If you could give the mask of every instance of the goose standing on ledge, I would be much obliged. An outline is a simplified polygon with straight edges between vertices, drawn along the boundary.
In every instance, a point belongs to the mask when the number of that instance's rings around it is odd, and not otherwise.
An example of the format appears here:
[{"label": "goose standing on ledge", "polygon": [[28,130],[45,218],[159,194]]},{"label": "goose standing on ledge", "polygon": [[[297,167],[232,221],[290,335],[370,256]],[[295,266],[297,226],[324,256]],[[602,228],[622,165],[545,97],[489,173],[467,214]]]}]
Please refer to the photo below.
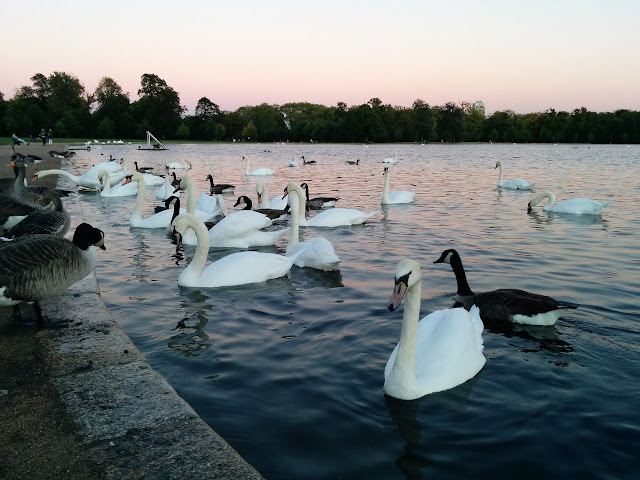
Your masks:
[{"label": "goose standing on ledge", "polygon": [[487,292],[476,294],[471,290],[467,282],[466,275],[458,252],[452,248],[444,251],[434,263],[445,263],[450,264],[456,277],[457,285],[456,302],[462,304],[467,311],[474,305],[480,308],[481,317],[484,321],[511,322],[522,324],[551,326],[555,324],[560,316],[568,309],[573,309],[577,307],[562,304],[550,297],[516,289],[499,289]]},{"label": "goose standing on ledge", "polygon": [[405,259],[398,263],[395,273],[395,286],[388,305],[390,311],[395,311],[406,297],[400,340],[390,356],[384,371],[384,390],[387,395],[403,400],[413,400],[428,394],[449,389],[461,384],[472,378],[482,369],[486,362],[483,352],[482,332],[484,327],[481,320],[478,307],[473,307],[467,312],[464,308],[445,309],[433,312],[419,321],[421,290],[422,283],[420,265],[416,261]]},{"label": "goose standing on ledge", "polygon": [[522,179],[511,179],[503,182],[503,164],[502,160],[497,160],[495,168],[500,168],[499,173],[498,188],[510,189],[517,190],[531,190],[536,184],[529,184],[526,180]]},{"label": "goose standing on ledge", "polygon": [[0,306],[14,306],[14,321],[21,322],[19,303],[24,302],[33,303],[38,325],[45,326],[46,322],[42,314],[40,303],[58,294],[93,271],[97,262],[96,247],[104,249],[104,232],[86,223],[81,223],[76,229],[72,241],[57,235],[34,235],[21,237],[1,247],[0,264]]},{"label": "goose standing on ledge", "polygon": [[411,203],[416,193],[416,190],[410,191],[395,191],[389,192],[390,176],[390,167],[384,167],[384,174],[385,178],[384,183],[382,199],[381,201],[382,205],[393,204],[404,204]]},{"label": "goose standing on ledge", "polygon": [[610,205],[613,201],[601,202],[585,198],[576,198],[568,200],[555,204],[556,197],[551,191],[545,190],[530,201],[527,208],[527,213],[531,212],[532,208],[545,198],[549,201],[543,206],[543,210],[559,213],[579,214],[596,215],[600,215],[604,209]]},{"label": "goose standing on ledge", "polygon": [[39,209],[35,210],[29,214],[22,220],[2,235],[4,238],[11,239],[29,235],[53,234],[63,236],[68,232],[70,225],[70,216],[64,208],[60,197],[54,189],[48,189],[40,198],[40,204],[45,205],[50,203],[54,206],[54,210],[46,209]]},{"label": "goose standing on ledge", "polygon": [[182,236],[189,228],[193,229],[197,237],[197,245],[195,253],[190,263],[179,275],[178,282],[179,286],[194,287],[216,287],[240,285],[252,283],[257,283],[287,275],[293,264],[295,257],[287,257],[275,254],[249,251],[230,254],[212,263],[204,268],[210,244],[209,232],[203,222],[191,214],[180,214],[174,221],[174,226],[177,248],[180,248]]},{"label": "goose standing on ledge", "polygon": [[246,161],[246,165],[245,174],[247,176],[267,176],[274,175],[274,170],[267,168],[261,168],[255,169],[251,171],[249,169],[249,158],[243,155],[242,160]]}]

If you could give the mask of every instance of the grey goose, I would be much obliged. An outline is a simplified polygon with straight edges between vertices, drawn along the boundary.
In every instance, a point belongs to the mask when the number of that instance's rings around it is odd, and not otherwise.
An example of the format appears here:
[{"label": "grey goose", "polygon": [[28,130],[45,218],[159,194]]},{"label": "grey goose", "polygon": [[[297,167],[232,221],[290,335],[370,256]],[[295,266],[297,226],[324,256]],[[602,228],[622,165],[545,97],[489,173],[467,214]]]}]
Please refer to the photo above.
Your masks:
[{"label": "grey goose", "polygon": [[35,210],[29,214],[21,221],[11,228],[2,234],[3,238],[12,239],[28,235],[33,235],[50,234],[63,236],[68,232],[70,225],[70,216],[64,208],[61,200],[55,189],[48,189],[40,198],[41,204],[50,204],[54,206],[54,210],[46,209],[41,209]]},{"label": "grey goose", "polygon": [[33,303],[38,325],[45,327],[46,323],[42,313],[40,303],[60,293],[92,272],[97,262],[96,246],[104,250],[104,231],[82,222],[76,229],[72,241],[60,236],[50,234],[25,236],[4,244],[0,248],[0,306],[14,306],[14,321],[21,322],[21,317],[19,304],[23,302]]}]

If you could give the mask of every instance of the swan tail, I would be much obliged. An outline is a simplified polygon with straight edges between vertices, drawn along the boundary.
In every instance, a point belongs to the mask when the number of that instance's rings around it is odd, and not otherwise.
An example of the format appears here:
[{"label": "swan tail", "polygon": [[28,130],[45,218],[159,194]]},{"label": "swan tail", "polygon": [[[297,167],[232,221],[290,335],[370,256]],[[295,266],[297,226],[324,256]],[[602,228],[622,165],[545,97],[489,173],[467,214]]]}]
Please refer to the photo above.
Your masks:
[{"label": "swan tail", "polygon": [[483,344],[482,333],[484,329],[484,326],[480,316],[480,308],[473,304],[469,310],[469,314],[471,317],[472,324],[476,333],[477,345],[479,351],[483,351]]}]

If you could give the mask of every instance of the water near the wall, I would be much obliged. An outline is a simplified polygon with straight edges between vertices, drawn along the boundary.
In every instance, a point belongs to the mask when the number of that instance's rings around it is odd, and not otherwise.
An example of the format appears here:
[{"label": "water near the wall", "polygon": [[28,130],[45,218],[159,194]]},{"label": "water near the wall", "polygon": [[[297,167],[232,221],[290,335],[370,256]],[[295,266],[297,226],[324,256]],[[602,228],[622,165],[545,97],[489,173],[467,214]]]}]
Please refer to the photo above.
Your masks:
[{"label": "water near the wall", "polygon": [[[268,479],[531,478],[634,478],[640,471],[640,224],[638,212],[640,156],[639,146],[535,145],[170,145],[166,152],[140,152],[133,146],[95,148],[74,158],[77,173],[111,154],[163,171],[164,163],[188,158],[195,166],[190,172],[200,189],[207,189],[206,174],[213,174],[216,182],[237,184],[235,195],[226,199],[232,206],[236,197],[245,193],[255,200],[255,179],[245,180],[243,154],[251,158],[251,168],[268,167],[278,171],[268,181],[271,195],[279,194],[289,180],[307,181],[312,195],[338,195],[338,206],[382,211],[364,226],[305,230],[305,238],[321,235],[331,241],[343,262],[339,272],[327,273],[294,267],[290,276],[260,284],[214,289],[177,287],[177,277],[193,254],[192,246],[179,256],[163,230],[129,229],[128,221],[134,198],[103,199],[93,193],[81,193],[84,218],[105,230],[107,251],[101,253],[97,274],[104,301],[150,362],[216,431]],[[399,337],[403,308],[391,313],[385,308],[393,287],[395,265],[404,257],[419,260],[423,275],[422,314],[452,306],[456,285],[450,266],[432,263],[444,249],[454,247],[459,251],[474,291],[513,287],[546,294],[578,306],[552,327],[515,326],[483,332],[487,364],[475,378],[454,389],[407,403],[385,397],[382,389],[384,365]],[[539,205],[531,215],[525,212],[531,193],[496,190],[498,158],[505,163],[505,178],[523,178],[555,193],[559,202],[576,196],[614,201],[601,217],[546,214]],[[414,204],[380,207],[384,159],[397,151],[398,162],[391,177],[391,190],[418,190]],[[147,190],[146,216],[157,203],[153,186]],[[260,251],[284,252],[286,237],[277,245]],[[210,261],[231,251],[211,249]],[[318,164],[302,167],[301,155]],[[300,162],[297,168],[286,167],[292,157]],[[360,158],[359,167],[344,163]]]}]

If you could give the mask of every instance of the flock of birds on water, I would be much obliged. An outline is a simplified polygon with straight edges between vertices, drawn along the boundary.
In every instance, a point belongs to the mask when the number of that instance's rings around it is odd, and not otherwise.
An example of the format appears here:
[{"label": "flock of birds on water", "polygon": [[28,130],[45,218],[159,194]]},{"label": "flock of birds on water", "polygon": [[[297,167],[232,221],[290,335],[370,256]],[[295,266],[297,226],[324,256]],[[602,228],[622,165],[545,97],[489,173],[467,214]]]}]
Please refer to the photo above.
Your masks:
[{"label": "flock of birds on water", "polygon": [[[194,179],[187,171],[193,166],[189,161],[167,163],[164,176],[152,174],[153,168],[135,165],[133,170],[128,170],[123,159],[109,158],[79,175],[58,169],[36,171],[32,182],[52,174],[67,177],[81,189],[97,190],[102,197],[136,197],[129,221],[131,228],[163,228],[179,249],[184,244],[197,246],[192,259],[179,275],[177,284],[188,287],[217,287],[262,282],[287,275],[293,265],[327,271],[338,270],[341,261],[328,239],[317,235],[305,241],[299,241],[300,227],[336,227],[363,224],[379,212],[336,207],[339,197],[310,197],[308,185],[289,181],[282,194],[270,199],[266,182],[256,181],[257,209],[248,196],[240,196],[234,205],[244,209],[228,212],[223,195],[234,195],[234,184],[215,184],[212,175],[208,175],[209,191],[197,193]],[[396,267],[393,292],[387,308],[392,311],[405,303],[400,339],[390,356],[384,371],[384,391],[392,397],[408,400],[455,387],[475,376],[485,365],[482,335],[485,321],[552,326],[566,310],[576,308],[547,296],[516,289],[500,289],[476,294],[469,287],[459,252],[448,248],[434,263],[449,263],[458,282],[454,308],[436,311],[419,320],[422,276],[419,262],[409,259],[401,260]],[[0,306],[14,306],[13,321],[23,324],[19,305],[24,302],[33,304],[37,326],[58,326],[61,322],[43,317],[40,302],[58,294],[93,271],[97,262],[97,249],[105,249],[105,232],[87,223],[78,224],[71,241],[64,237],[70,227],[70,216],[65,210],[61,198],[78,193],[26,184],[26,168],[41,159],[18,153],[14,151],[9,166],[14,168],[15,177],[0,179]],[[554,194],[547,189],[529,201],[528,211],[546,198],[545,211],[584,215],[599,215],[611,202],[599,202],[584,198],[575,198],[556,204]],[[398,162],[397,153],[383,160],[384,184],[381,205],[413,203],[416,191],[390,191],[391,168]],[[205,266],[210,245],[220,248],[248,248],[273,245],[287,234],[289,238],[284,255],[251,251],[233,253]],[[535,185],[521,179],[503,180],[503,162],[498,160],[495,168],[499,168],[498,189],[532,190]],[[156,198],[162,202],[153,215],[143,216],[146,189],[156,185]],[[276,173],[268,168],[250,169],[249,157],[241,157],[246,164],[245,177],[271,177]],[[52,157],[70,159],[76,152],[51,152]],[[302,158],[302,165],[315,165],[315,161]],[[360,160],[346,160],[345,164],[359,166]],[[186,195],[186,209],[180,205],[183,191]],[[299,163],[293,159],[287,166],[296,167]],[[187,172],[178,179],[176,170]],[[288,226],[277,228],[280,222],[288,222]],[[318,212],[308,217],[307,212]]]}]

